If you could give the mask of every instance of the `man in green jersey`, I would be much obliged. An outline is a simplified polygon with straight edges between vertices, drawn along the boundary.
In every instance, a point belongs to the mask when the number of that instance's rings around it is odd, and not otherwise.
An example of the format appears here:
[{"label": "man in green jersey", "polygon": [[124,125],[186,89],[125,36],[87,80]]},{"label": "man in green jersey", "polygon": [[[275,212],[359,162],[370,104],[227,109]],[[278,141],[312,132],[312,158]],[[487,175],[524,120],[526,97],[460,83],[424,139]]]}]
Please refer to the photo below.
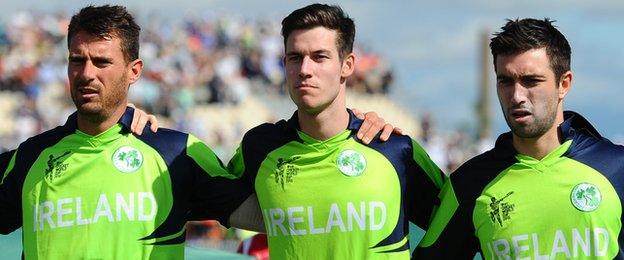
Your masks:
[{"label": "man in green jersey", "polygon": [[355,139],[356,131],[362,123],[345,105],[346,80],[353,72],[356,58],[352,50],[355,33],[354,22],[337,6],[314,4],[294,11],[281,22],[285,48],[286,87],[298,109],[290,119],[259,126],[246,133],[240,147],[228,166],[231,173],[246,181],[256,192],[262,209],[271,259],[370,259],[389,258],[406,259],[410,257],[408,238],[408,220],[426,229],[438,200],[439,190],[446,178],[420,146],[407,136],[392,135],[385,143],[375,139],[367,146]]},{"label": "man in green jersey", "polygon": [[125,8],[118,6],[88,6],[72,17],[68,34],[69,63],[68,70],[71,97],[78,111],[69,117],[66,124],[31,138],[21,144],[16,151],[0,156],[0,164],[7,165],[0,182],[0,233],[7,234],[18,228],[23,227],[24,255],[26,259],[179,259],[184,257],[185,223],[188,219],[215,219],[226,225],[235,209],[250,197],[252,191],[240,180],[232,179],[212,151],[192,135],[166,129],[162,129],[155,133],[147,131],[140,136],[131,135],[133,108],[126,108],[128,87],[139,79],[144,64],[138,56],[139,28]]},{"label": "man in green jersey", "polygon": [[524,19],[509,21],[490,42],[497,79],[497,93],[504,117],[512,131],[499,136],[493,149],[470,160],[453,173],[445,190],[446,194],[428,232],[416,250],[416,258],[445,259],[470,259],[479,251],[485,259],[623,259],[624,239],[622,232],[622,198],[624,194],[624,147],[612,143],[600,135],[590,123],[577,113],[563,110],[563,100],[571,88],[573,75],[570,69],[570,47],[564,36],[552,24],[550,20]]}]

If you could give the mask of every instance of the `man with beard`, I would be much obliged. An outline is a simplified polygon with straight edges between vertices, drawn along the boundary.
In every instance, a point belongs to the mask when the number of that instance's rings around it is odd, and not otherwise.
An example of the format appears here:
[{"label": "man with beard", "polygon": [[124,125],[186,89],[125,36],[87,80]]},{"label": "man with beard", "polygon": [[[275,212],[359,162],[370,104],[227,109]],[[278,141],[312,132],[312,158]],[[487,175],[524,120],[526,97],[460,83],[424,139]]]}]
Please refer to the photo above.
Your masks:
[{"label": "man with beard", "polygon": [[192,135],[162,128],[156,133],[146,131],[140,136],[131,134],[134,109],[126,107],[129,86],[139,79],[144,63],[139,57],[139,27],[123,6],[106,6],[96,7],[90,6],[80,10],[71,20],[68,33],[69,64],[67,69],[71,96],[77,110],[63,125],[29,139],[21,144],[8,160],[4,155],[0,160],[9,163],[0,183],[0,233],[6,234],[23,227],[24,258],[29,259],[93,259],[144,259],[148,258],[179,259],[184,257],[185,224],[188,219],[216,219],[226,226],[231,215],[253,193],[242,182],[231,178],[217,157],[207,146]]},{"label": "man with beard", "polygon": [[570,69],[571,49],[566,39],[552,24],[550,20],[523,19],[509,21],[491,41],[490,46],[492,52],[497,80],[497,93],[504,117],[512,131],[499,136],[494,148],[472,159],[451,174],[450,181],[444,189],[446,194],[427,233],[414,254],[415,258],[446,259],[471,259],[478,251],[486,259],[557,259],[562,258],[605,259],[622,258],[624,236],[622,231],[622,197],[624,193],[624,148],[602,137],[588,121],[575,112],[563,110],[563,101],[572,86],[573,75]]}]

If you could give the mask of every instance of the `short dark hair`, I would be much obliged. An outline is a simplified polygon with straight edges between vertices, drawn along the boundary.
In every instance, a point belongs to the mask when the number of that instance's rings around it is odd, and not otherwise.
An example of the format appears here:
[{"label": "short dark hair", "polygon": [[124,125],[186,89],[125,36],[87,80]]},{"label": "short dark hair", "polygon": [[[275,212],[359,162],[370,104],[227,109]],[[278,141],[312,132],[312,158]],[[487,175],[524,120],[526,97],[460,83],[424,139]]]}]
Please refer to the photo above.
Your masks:
[{"label": "short dark hair", "polygon": [[322,4],[317,3],[298,9],[294,11],[282,20],[282,34],[284,41],[284,46],[286,46],[287,38],[293,31],[303,29],[311,29],[317,27],[324,27],[328,29],[337,31],[337,37],[336,42],[339,53],[341,59],[352,52],[355,33],[355,26],[353,21],[339,6]]},{"label": "short dark hair", "polygon": [[115,36],[120,38],[122,51],[127,63],[139,58],[139,37],[140,27],[136,24],[132,15],[122,6],[115,6],[105,5],[95,7],[91,5],[82,9],[71,18],[68,30],[68,49],[72,39],[77,33],[83,31],[90,34],[102,37],[110,37]]},{"label": "short dark hair", "polygon": [[571,50],[570,46],[564,35],[552,24],[555,22],[547,18],[540,20],[529,18],[524,19],[508,20],[505,26],[501,27],[502,31],[495,34],[490,43],[490,47],[493,57],[494,65],[496,69],[496,59],[498,55],[512,55],[521,53],[532,49],[545,48],[547,54],[549,58],[551,68],[556,76],[557,83],[565,72],[570,70]]}]

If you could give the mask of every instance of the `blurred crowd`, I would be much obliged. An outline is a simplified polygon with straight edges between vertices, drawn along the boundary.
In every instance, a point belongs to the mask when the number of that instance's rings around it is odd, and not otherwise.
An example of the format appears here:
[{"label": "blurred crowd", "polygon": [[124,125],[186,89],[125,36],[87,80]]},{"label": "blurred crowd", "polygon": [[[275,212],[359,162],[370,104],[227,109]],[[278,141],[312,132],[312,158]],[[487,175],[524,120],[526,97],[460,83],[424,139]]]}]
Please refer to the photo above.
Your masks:
[{"label": "blurred crowd", "polygon": [[[142,79],[130,89],[130,100],[140,107],[163,118],[175,128],[186,130],[185,116],[192,107],[205,104],[236,104],[252,93],[265,92],[283,95],[284,74],[282,61],[283,44],[279,29],[279,21],[266,19],[252,20],[222,15],[207,15],[199,17],[187,17],[173,22],[160,16],[136,14],[142,27],[140,55],[145,63]],[[10,16],[0,27],[0,93],[10,93],[21,101],[13,116],[22,122],[14,124],[13,129],[0,131],[0,139],[5,149],[14,147],[25,138],[62,123],[73,108],[67,93],[66,67],[67,53],[66,32],[70,16],[61,12],[53,13],[37,13],[23,11]],[[369,93],[388,93],[393,78],[390,66],[380,56],[356,43],[358,61],[356,73],[349,80],[349,84],[354,90]]]}]

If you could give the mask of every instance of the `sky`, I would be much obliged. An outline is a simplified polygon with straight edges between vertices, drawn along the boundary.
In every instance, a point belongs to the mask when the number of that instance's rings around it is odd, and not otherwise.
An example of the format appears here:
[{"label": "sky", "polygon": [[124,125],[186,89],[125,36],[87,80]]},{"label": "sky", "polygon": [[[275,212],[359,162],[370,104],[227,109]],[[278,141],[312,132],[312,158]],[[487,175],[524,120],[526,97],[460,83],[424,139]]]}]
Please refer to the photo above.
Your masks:
[{"label": "sky", "polygon": [[[426,113],[433,115],[435,125],[442,131],[454,129],[474,129],[478,127],[473,112],[478,93],[482,36],[485,32],[490,35],[501,27],[507,18],[551,18],[569,41],[572,51],[573,86],[564,103],[564,108],[580,112],[606,137],[624,142],[624,102],[619,101],[624,95],[624,89],[619,80],[624,71],[624,15],[624,1],[590,1],[568,0],[540,1],[488,1],[482,0],[464,1],[439,0],[435,1],[352,1],[325,2],[339,5],[355,20],[357,31],[356,40],[386,58],[395,71],[395,82],[390,97],[416,116]],[[274,0],[252,1],[181,0],[171,1],[160,0],[142,1],[84,1],[68,0],[60,1],[4,0],[0,7],[0,20],[20,10],[40,10],[44,11],[61,10],[71,14],[87,4],[122,4],[139,13],[155,13],[174,19],[187,15],[212,15],[227,14],[251,18],[274,18],[280,20],[293,10],[308,5],[311,1],[280,1]],[[494,123],[493,134],[499,134],[508,130],[502,116],[496,96],[494,85],[492,85],[490,95]],[[494,81],[493,70],[490,66],[490,82]]]}]

